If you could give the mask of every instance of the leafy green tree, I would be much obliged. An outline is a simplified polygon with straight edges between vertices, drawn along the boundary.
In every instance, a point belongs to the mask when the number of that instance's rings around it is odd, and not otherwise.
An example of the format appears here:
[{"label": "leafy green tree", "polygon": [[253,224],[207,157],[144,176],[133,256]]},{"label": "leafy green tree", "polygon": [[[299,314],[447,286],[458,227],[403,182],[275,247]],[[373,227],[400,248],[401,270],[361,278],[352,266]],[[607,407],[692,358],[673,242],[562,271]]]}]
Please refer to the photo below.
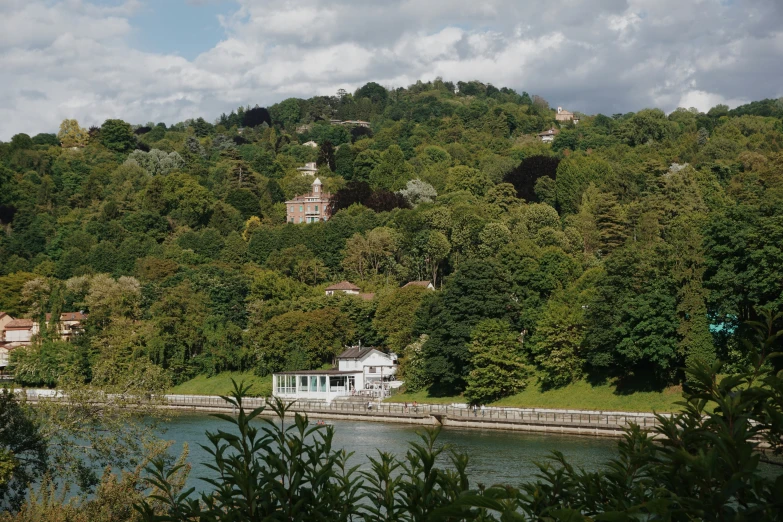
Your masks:
[{"label": "leafy green tree", "polygon": [[259,328],[250,331],[250,347],[254,350],[257,370],[263,375],[282,370],[298,370],[315,369],[326,363],[333,363],[336,357],[354,336],[354,327],[346,316],[336,308],[327,307],[308,312],[292,311],[272,318]]},{"label": "leafy green tree", "polygon": [[320,147],[317,162],[318,167],[327,166],[332,172],[336,172],[336,165],[335,150],[334,146],[330,140],[324,140]]},{"label": "leafy green tree", "polygon": [[102,125],[100,131],[101,143],[108,149],[114,152],[122,153],[132,151],[136,145],[136,138],[133,132],[131,125],[119,119],[108,119]]},{"label": "leafy green tree", "polygon": [[208,314],[208,297],[204,294],[194,290],[189,281],[185,280],[168,291],[149,308],[155,330],[155,337],[148,343],[150,359],[157,364],[170,371],[176,384],[194,376],[197,370],[195,358],[203,352],[206,343],[204,328]]},{"label": "leafy green tree", "polygon": [[41,432],[40,426],[33,411],[30,407],[20,403],[14,392],[4,389],[0,393],[0,417],[3,427],[0,433],[0,507],[4,511],[18,511],[28,493],[28,488],[48,470],[47,444]]},{"label": "leafy green tree", "polygon": [[378,297],[378,304],[373,321],[373,326],[385,339],[385,344],[392,352],[401,353],[404,348],[413,342],[414,338],[413,332],[416,314],[427,290],[420,287],[413,286],[395,289]]},{"label": "leafy green tree", "polygon": [[27,272],[16,272],[11,274],[0,277],[0,310],[13,317],[21,317],[29,310],[23,301],[23,288],[28,282],[37,279],[38,275]]},{"label": "leafy green tree", "polygon": [[556,181],[556,196],[558,209],[565,214],[571,214],[576,213],[584,191],[591,182],[599,183],[610,178],[611,168],[607,162],[591,155],[574,155],[559,163],[557,168]]},{"label": "leafy green tree", "polygon": [[662,141],[675,136],[678,132],[678,127],[675,123],[668,120],[665,113],[659,109],[645,109],[638,112],[625,121],[620,130],[622,136],[625,142],[632,146],[645,144],[650,141]]},{"label": "leafy green tree", "polygon": [[526,384],[524,378],[527,372],[521,350],[519,335],[513,331],[506,321],[495,319],[486,319],[476,324],[471,333],[471,342],[469,350],[472,357],[472,369],[466,378],[465,397],[471,404],[482,404],[493,402],[523,389]]},{"label": "leafy green tree", "polygon": [[81,127],[76,119],[66,119],[61,122],[57,138],[63,147],[69,148],[76,147],[82,147],[86,146],[89,138],[87,130]]},{"label": "leafy green tree", "polygon": [[443,290],[427,298],[422,306],[418,322],[417,333],[428,333],[430,336],[423,348],[428,376],[437,388],[445,392],[451,392],[462,389],[470,367],[471,357],[468,347],[472,328],[483,319],[501,319],[511,322],[517,320],[516,303],[509,291],[508,276],[499,264],[491,260],[469,260],[464,262],[453,276],[447,280]]},{"label": "leafy green tree", "polygon": [[677,316],[676,287],[669,268],[665,263],[669,256],[664,245],[645,248],[627,247],[616,252],[605,263],[605,275],[599,279],[595,296],[587,309],[588,328],[585,337],[586,358],[593,371],[603,371],[634,379],[639,386],[649,385],[658,386],[672,382],[683,362],[677,346]]}]

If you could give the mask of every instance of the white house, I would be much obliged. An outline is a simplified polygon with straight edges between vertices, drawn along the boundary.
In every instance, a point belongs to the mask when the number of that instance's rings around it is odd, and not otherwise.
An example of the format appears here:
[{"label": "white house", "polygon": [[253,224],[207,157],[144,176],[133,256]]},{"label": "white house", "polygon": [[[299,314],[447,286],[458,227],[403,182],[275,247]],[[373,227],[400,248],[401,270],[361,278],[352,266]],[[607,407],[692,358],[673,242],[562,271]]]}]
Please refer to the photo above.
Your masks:
[{"label": "white house", "polygon": [[352,295],[357,295],[361,293],[361,288],[347,281],[343,281],[336,284],[331,285],[325,289],[325,295],[330,296],[335,295],[335,293],[342,293]]},{"label": "white house", "polygon": [[554,141],[555,136],[559,133],[558,129],[551,128],[548,130],[538,134],[538,138],[543,142],[550,143]]},{"label": "white house", "polygon": [[397,356],[393,354],[386,354],[372,347],[353,347],[346,350],[337,357],[338,368],[329,370],[312,370],[281,372],[273,374],[273,395],[284,399],[307,400],[323,400],[330,402],[337,397],[355,395],[371,397],[383,397],[388,395],[389,389],[397,370]]},{"label": "white house", "polygon": [[317,148],[318,146],[318,144],[314,141],[310,140],[312,141],[310,141],[303,143],[303,146],[305,146],[313,148]]},{"label": "white house", "polygon": [[318,170],[317,167],[316,162],[307,162],[304,167],[299,167],[296,169],[304,175],[315,176]]}]

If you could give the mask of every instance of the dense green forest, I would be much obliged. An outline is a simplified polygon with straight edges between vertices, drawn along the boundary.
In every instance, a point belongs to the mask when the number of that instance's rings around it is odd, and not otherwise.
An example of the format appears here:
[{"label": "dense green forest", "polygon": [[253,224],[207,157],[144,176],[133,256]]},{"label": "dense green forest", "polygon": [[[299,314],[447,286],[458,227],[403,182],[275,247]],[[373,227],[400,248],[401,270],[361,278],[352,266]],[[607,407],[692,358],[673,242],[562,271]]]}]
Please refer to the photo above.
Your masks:
[{"label": "dense green forest", "polygon": [[[783,302],[783,100],[766,100],[731,109],[719,105],[706,113],[680,108],[668,115],[657,109],[611,115],[579,113],[579,122],[558,122],[546,99],[474,81],[455,84],[438,80],[390,91],[372,82],[351,93],[287,100],[267,108],[240,108],[212,123],[200,118],[179,123],[134,125],[115,119],[85,130],[74,120],[64,121],[58,134],[17,135],[0,148],[0,310],[17,317],[43,318],[45,313],[78,310],[90,313],[84,333],[72,343],[61,342],[45,328],[33,347],[12,351],[12,367],[21,384],[56,385],[64,376],[109,385],[130,374],[172,383],[229,370],[268,372],[321,367],[349,344],[375,345],[400,354],[408,389],[447,394],[464,392],[468,400],[491,401],[532,385],[558,387],[580,379],[616,382],[620,387],[653,389],[684,382],[683,366],[691,360],[726,360],[728,371],[743,371],[749,366],[744,322],[756,319],[763,308],[780,309]],[[312,180],[295,169],[313,160],[326,189],[335,195],[332,219],[314,224],[286,224],[285,200],[308,191]],[[376,295],[373,300],[324,296],[325,286],[345,279]],[[411,280],[432,280],[437,291],[401,286]],[[560,130],[552,143],[542,143],[535,134],[553,127]],[[335,120],[369,120],[370,127],[331,124]]]}]

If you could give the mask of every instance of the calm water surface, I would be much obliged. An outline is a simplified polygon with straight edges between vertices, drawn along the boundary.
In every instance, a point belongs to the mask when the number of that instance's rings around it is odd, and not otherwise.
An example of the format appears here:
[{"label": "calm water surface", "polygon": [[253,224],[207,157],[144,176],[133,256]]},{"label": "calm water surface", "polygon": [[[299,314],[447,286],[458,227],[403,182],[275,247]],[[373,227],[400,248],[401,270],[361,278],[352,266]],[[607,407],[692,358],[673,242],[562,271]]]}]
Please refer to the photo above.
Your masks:
[{"label": "calm water surface", "polygon": [[[532,478],[537,470],[534,462],[544,462],[548,454],[553,450],[561,451],[573,465],[589,470],[597,470],[609,459],[616,455],[617,439],[611,439],[551,434],[534,434],[484,430],[470,430],[446,428],[441,431],[438,441],[470,457],[468,471],[472,486],[479,482],[487,485],[499,483],[517,485]],[[335,426],[334,446],[354,452],[352,462],[364,468],[369,466],[367,456],[377,455],[377,448],[404,457],[409,442],[418,440],[416,433],[423,428],[404,425],[369,422],[339,421],[329,421]],[[189,444],[190,454],[189,461],[193,466],[189,485],[201,489],[203,483],[196,478],[209,474],[203,463],[210,457],[198,444],[209,445],[204,431],[228,430],[230,426],[224,422],[206,415],[194,414],[181,414],[172,418],[162,436],[166,439],[176,441],[171,453],[179,454],[185,441]]]}]

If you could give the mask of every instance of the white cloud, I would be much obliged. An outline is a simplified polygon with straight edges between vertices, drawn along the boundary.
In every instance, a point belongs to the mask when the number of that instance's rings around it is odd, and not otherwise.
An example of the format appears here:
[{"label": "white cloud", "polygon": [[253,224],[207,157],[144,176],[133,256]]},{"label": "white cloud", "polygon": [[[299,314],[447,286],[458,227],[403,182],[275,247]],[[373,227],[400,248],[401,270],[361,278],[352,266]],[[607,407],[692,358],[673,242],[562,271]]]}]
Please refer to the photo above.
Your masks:
[{"label": "white cloud", "polygon": [[728,99],[719,94],[707,92],[699,90],[692,90],[684,94],[679,100],[678,107],[689,108],[694,107],[700,111],[705,112],[719,104],[726,105],[733,108],[748,102],[749,100],[745,98]]},{"label": "white cloud", "polygon": [[[358,0],[280,0],[272,11],[266,2],[235,0],[232,13],[220,18],[226,37],[194,59],[136,49],[130,43],[134,30],[132,15],[141,8],[155,9],[153,1],[130,0],[110,8],[87,0],[0,0],[0,140],[19,132],[54,132],[62,118],[75,117],[84,125],[99,124],[110,116],[137,123],[152,121],[174,122],[201,115],[209,120],[242,104],[269,105],[289,96],[329,95],[341,87],[352,90],[370,80],[389,86],[401,86],[440,75],[448,80],[478,79],[544,96],[553,104],[590,113],[613,113],[657,106],[669,111],[681,105],[705,110],[718,103],[736,105],[748,100],[783,95],[781,64],[783,56],[783,4],[775,0],[747,0],[728,3],[717,0],[614,0],[542,2],[505,0],[452,0],[367,2]],[[169,23],[188,23],[186,15]],[[188,0],[194,4],[214,0]]]}]

